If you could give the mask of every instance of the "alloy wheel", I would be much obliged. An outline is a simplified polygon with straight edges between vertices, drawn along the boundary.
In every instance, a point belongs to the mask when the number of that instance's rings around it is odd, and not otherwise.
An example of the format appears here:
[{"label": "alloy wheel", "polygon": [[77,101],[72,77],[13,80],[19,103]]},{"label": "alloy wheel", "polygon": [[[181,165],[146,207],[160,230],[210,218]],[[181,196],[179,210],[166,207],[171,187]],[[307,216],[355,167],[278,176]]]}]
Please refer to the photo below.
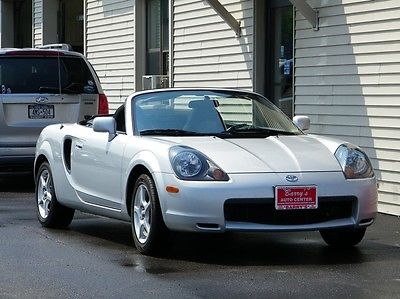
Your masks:
[{"label": "alloy wheel", "polygon": [[44,220],[48,217],[50,210],[50,204],[52,200],[52,192],[51,194],[52,186],[52,182],[50,174],[48,170],[44,169],[40,174],[40,176],[37,195],[37,200],[38,208],[40,215]]},{"label": "alloy wheel", "polygon": [[148,239],[150,233],[151,227],[151,202],[148,190],[145,184],[141,184],[137,187],[134,199],[134,228],[137,239],[142,244],[146,243]]}]

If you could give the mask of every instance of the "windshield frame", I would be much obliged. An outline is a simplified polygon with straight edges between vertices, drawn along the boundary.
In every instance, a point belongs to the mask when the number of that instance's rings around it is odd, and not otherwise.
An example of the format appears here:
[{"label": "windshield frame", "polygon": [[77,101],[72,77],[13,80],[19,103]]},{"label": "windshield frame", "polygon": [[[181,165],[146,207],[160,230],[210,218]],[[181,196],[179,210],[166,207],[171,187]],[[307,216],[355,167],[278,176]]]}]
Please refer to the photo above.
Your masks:
[{"label": "windshield frame", "polygon": [[[131,114],[131,119],[130,123],[133,135],[138,136],[178,136],[182,137],[187,136],[214,136],[222,138],[264,138],[273,135],[305,135],[293,122],[290,118],[265,97],[255,92],[230,89],[197,88],[171,88],[169,89],[159,89],[148,91],[144,91],[134,94],[128,98]],[[136,106],[138,100],[143,100],[147,97],[154,98],[161,94],[171,94],[171,96],[165,98],[174,99],[184,95],[201,96],[224,96],[228,95],[230,97],[254,101],[266,106],[279,114],[279,117],[289,122],[292,130],[283,131],[275,130],[275,134],[267,133],[262,134],[259,132],[236,132],[233,134],[227,130],[225,126],[226,122],[221,119],[221,121],[225,128],[226,129],[220,132],[207,132],[209,133],[194,132],[194,134],[190,134],[190,131],[180,135],[175,133],[171,134],[148,134],[148,133],[141,135],[136,124],[138,119]],[[167,131],[180,131],[172,128],[163,128]],[[270,131],[275,129],[266,127],[263,129]],[[153,131],[161,131],[164,129],[157,129]]]}]

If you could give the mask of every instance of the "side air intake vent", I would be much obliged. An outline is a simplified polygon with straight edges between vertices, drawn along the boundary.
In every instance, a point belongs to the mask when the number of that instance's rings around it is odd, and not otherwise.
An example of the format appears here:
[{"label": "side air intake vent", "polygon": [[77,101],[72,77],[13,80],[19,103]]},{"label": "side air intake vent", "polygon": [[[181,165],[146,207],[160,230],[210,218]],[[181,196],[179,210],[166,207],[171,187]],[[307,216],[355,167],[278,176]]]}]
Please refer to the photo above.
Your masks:
[{"label": "side air intake vent", "polygon": [[66,168],[69,173],[71,172],[71,153],[72,141],[70,138],[66,138],[68,139],[65,139],[63,148],[64,162]]}]

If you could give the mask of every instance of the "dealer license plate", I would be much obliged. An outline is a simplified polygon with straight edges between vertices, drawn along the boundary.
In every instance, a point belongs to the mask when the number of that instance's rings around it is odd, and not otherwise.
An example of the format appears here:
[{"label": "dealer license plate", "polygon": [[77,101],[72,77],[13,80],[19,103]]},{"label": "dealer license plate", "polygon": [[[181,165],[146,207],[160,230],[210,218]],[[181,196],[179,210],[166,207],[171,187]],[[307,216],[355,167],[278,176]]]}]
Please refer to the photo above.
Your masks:
[{"label": "dealer license plate", "polygon": [[50,119],[54,118],[54,105],[49,105],[40,104],[36,105],[28,105],[28,117],[31,119]]},{"label": "dealer license plate", "polygon": [[275,186],[275,208],[278,210],[284,210],[307,209],[317,209],[318,207],[317,186]]}]

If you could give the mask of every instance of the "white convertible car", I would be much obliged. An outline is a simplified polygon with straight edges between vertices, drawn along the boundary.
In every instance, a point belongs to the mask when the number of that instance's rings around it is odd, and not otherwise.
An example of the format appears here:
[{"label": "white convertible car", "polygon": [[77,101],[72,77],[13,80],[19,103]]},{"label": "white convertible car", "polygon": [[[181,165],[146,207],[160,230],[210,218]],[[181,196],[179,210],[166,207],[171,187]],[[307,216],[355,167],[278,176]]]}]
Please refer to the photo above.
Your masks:
[{"label": "white convertible car", "polygon": [[309,126],[309,118],[302,116],[295,117],[294,123],[264,97],[252,92],[220,89],[168,89],[134,93],[112,116],[96,116],[76,124],[59,124],[46,127],[40,135],[36,148],[35,169],[37,213],[40,223],[46,227],[67,227],[72,221],[75,209],[131,222],[135,245],[141,253],[149,254],[162,248],[162,242],[170,231],[220,232],[231,231],[249,231],[254,232],[319,230],[324,240],[331,245],[355,245],[362,240],[367,226],[373,223],[377,210],[377,190],[376,179],[368,157],[360,148],[346,142],[303,133]]}]

